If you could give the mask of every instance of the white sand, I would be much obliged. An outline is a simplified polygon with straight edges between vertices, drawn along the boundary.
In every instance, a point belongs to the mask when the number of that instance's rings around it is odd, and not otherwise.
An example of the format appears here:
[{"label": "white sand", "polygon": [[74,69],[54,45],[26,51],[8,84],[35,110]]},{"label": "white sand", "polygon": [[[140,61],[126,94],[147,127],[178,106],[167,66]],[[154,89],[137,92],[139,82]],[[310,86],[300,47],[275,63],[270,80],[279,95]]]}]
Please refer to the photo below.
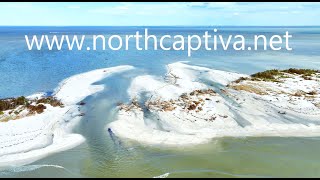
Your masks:
[{"label": "white sand", "polygon": [[100,69],[81,74],[76,75],[66,79],[60,83],[59,87],[55,90],[55,97],[62,100],[63,103],[67,105],[72,104],[74,104],[80,101],[89,95],[93,94],[100,91],[104,88],[102,85],[92,85],[92,83],[99,81],[113,74],[114,73],[121,72],[129,70],[134,68],[131,66],[118,66],[116,67],[108,68],[104,69]]},{"label": "white sand", "polygon": [[[175,98],[183,93],[198,89],[203,89],[209,87],[202,83],[198,82],[200,77],[206,78],[210,80],[221,84],[226,85],[230,82],[237,79],[242,76],[247,76],[244,75],[216,70],[212,70],[208,68],[201,67],[195,66],[190,66],[180,62],[176,63],[170,64],[167,66],[168,74],[166,81],[156,77],[148,75],[143,76],[139,76],[134,79],[131,85],[128,90],[130,97],[139,99],[142,92],[143,93],[147,93],[155,98],[160,98],[166,100]],[[173,84],[175,80],[174,76],[176,76],[176,82],[177,83]]]},{"label": "white sand", "polygon": [[[55,107],[46,104],[47,108],[42,114],[26,117],[16,120],[12,120],[5,123],[0,123],[0,168],[5,168],[13,166],[19,166],[28,164],[55,153],[70,149],[79,145],[85,141],[84,137],[78,134],[73,134],[72,131],[73,127],[78,123],[81,118],[77,103],[81,101],[86,97],[100,91],[104,88],[102,85],[93,85],[91,84],[103,79],[115,73],[121,72],[133,69],[133,66],[119,66],[116,67],[101,69],[73,76],[63,81],[55,91],[54,96],[61,100],[65,104],[65,108]],[[43,93],[39,93],[28,97],[29,98],[34,98],[43,96]]]},{"label": "white sand", "polygon": [[[287,98],[290,97],[281,98],[281,94],[275,93],[262,96],[256,94],[243,91],[237,91],[226,88],[226,93],[227,97],[221,95],[209,96],[210,100],[206,101],[203,106],[203,110],[199,112],[191,111],[187,111],[178,106],[174,111],[167,111],[151,110],[147,116],[141,109],[137,108],[130,111],[120,110],[116,121],[110,123],[107,127],[112,129],[115,134],[121,137],[148,144],[177,145],[189,145],[209,142],[213,138],[230,136],[234,137],[257,136],[304,136],[320,136],[320,117],[318,108],[305,99],[301,99],[293,106]],[[164,100],[176,99],[183,93],[192,91],[196,89],[202,89],[207,88],[207,84],[201,83],[201,79],[205,78],[223,85],[226,85],[242,76],[249,77],[245,75],[220,71],[194,66],[181,63],[173,63],[168,66],[168,73],[180,78],[174,80],[167,77],[167,82],[156,77],[150,76],[141,76],[134,79],[128,91],[130,97],[139,99],[145,92],[149,98]],[[298,78],[299,85],[295,79],[282,84],[284,91],[293,91],[303,88],[320,90],[319,81],[301,81]],[[271,89],[275,89],[276,83],[266,82]],[[271,103],[269,99],[274,99],[280,99]],[[215,117],[215,120],[209,122],[210,117]]]}]

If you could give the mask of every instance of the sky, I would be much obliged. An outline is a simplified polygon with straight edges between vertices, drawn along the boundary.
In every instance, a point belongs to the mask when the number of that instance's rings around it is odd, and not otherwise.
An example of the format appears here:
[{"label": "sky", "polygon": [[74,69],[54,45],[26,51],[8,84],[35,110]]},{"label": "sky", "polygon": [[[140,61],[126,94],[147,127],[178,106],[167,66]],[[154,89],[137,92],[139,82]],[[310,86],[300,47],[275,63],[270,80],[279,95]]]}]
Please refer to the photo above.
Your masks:
[{"label": "sky", "polygon": [[221,26],[225,25],[230,26],[305,26],[320,25],[320,3],[316,2],[276,2],[272,3],[268,2],[176,2],[115,2],[67,2],[41,2],[0,2],[0,26],[217,26]]}]

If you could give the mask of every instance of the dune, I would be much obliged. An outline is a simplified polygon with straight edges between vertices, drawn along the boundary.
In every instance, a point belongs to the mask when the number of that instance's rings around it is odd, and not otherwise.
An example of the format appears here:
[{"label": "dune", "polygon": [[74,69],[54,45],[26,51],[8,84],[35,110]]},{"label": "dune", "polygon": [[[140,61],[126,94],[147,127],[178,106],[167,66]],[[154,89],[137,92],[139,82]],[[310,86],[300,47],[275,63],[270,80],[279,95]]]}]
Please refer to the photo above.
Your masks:
[{"label": "dune", "polygon": [[[135,77],[127,91],[133,102],[119,106],[118,118],[107,126],[117,135],[123,138],[151,145],[192,145],[210,142],[214,138],[229,137],[268,136],[297,137],[320,136],[320,116],[319,97],[320,91],[319,74],[315,74],[307,80],[298,74],[284,74],[278,79],[282,82],[272,81],[258,81],[253,79],[248,75],[222,71],[196,66],[192,66],[185,63],[179,62],[167,65],[167,74],[164,79],[147,75]],[[297,97],[297,92],[304,92],[302,96]],[[238,82],[239,78],[244,80]]]}]

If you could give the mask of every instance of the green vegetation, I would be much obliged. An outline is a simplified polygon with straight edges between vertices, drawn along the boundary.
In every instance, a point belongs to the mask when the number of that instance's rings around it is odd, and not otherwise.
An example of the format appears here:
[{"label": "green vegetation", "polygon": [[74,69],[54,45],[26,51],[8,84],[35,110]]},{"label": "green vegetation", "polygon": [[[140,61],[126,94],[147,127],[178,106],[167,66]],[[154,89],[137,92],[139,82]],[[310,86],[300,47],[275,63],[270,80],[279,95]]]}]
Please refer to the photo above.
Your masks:
[{"label": "green vegetation", "polygon": [[24,96],[20,96],[22,97],[18,97],[17,99],[14,99],[14,103],[18,106],[21,105],[25,105],[29,102],[27,100]]},{"label": "green vegetation", "polygon": [[4,115],[4,112],[2,111],[0,111],[0,115]]},{"label": "green vegetation", "polygon": [[[290,74],[292,74],[299,75],[306,80],[312,80],[312,78],[311,76],[316,74],[320,72],[319,70],[307,69],[303,69],[289,68],[291,69],[282,70],[274,69],[256,73],[251,75],[251,78],[241,77],[235,81],[233,82],[238,83],[239,83],[246,80],[261,81],[267,81],[280,82],[279,79],[282,78],[289,78],[291,77],[287,75]],[[320,77],[320,76],[317,75],[317,77]]]},{"label": "green vegetation", "polygon": [[[11,114],[13,113],[17,115],[22,111],[14,111],[17,107],[22,106],[25,108],[28,108],[33,114],[33,112],[42,113],[45,108],[46,107],[42,104],[49,104],[54,107],[60,106],[58,107],[63,107],[63,105],[60,101],[53,97],[49,96],[50,97],[46,97],[36,100],[29,100],[23,96],[21,96],[17,98],[9,98],[0,100],[0,111],[3,114],[3,111],[11,110],[13,110],[8,113]],[[32,105],[30,104],[34,103],[37,105]]]},{"label": "green vegetation", "polygon": [[286,75],[283,75],[279,76],[279,78],[290,78],[290,77]]},{"label": "green vegetation", "polygon": [[10,109],[11,105],[10,102],[4,100],[0,100],[0,111],[4,111]]},{"label": "green vegetation", "polygon": [[14,98],[4,99],[0,100],[0,111],[6,111],[4,110],[14,109],[18,106],[23,105],[28,105],[28,100],[23,96],[17,98],[16,99]]},{"label": "green vegetation", "polygon": [[289,69],[281,71],[286,73],[293,74],[297,74],[301,75],[310,76],[317,73],[320,73],[320,71],[319,70],[307,69],[301,69],[291,68]]},{"label": "green vegetation", "polygon": [[233,82],[238,83],[239,83],[246,80],[247,80],[251,79],[247,77],[241,77]]},{"label": "green vegetation", "polygon": [[280,76],[283,75],[283,71],[282,73],[281,71],[276,69],[271,69],[273,70],[269,70],[261,72],[256,73],[250,76],[254,77],[253,78],[253,80],[257,80],[272,81],[277,81],[276,76]]},{"label": "green vegetation", "polygon": [[39,114],[43,113],[44,111],[45,108],[46,110],[46,106],[42,105],[44,104],[40,104],[35,106],[34,105],[30,105],[27,107],[29,110],[29,114],[35,114],[35,112]]},{"label": "green vegetation", "polygon": [[307,69],[301,69],[291,68],[287,70],[282,71],[290,74],[295,74],[302,75],[302,79],[303,78],[306,80],[312,80],[311,76],[317,73],[320,73],[320,71],[319,70]]},{"label": "green vegetation", "polygon": [[63,107],[63,105],[60,101],[55,98],[51,96],[49,97],[42,98],[36,101],[36,104],[41,104],[39,103],[45,104],[49,104],[54,107],[61,106],[59,107]]}]

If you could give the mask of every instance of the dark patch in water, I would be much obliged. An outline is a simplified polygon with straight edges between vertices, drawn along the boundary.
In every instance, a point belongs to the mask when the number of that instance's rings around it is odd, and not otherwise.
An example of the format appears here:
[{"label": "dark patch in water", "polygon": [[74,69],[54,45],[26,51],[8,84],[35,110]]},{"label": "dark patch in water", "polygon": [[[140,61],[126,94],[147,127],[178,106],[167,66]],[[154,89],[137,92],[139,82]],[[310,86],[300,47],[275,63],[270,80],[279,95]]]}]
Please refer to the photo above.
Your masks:
[{"label": "dark patch in water", "polygon": [[122,144],[121,140],[117,138],[111,129],[112,128],[108,128],[108,132],[112,140],[117,147],[120,147]]}]

